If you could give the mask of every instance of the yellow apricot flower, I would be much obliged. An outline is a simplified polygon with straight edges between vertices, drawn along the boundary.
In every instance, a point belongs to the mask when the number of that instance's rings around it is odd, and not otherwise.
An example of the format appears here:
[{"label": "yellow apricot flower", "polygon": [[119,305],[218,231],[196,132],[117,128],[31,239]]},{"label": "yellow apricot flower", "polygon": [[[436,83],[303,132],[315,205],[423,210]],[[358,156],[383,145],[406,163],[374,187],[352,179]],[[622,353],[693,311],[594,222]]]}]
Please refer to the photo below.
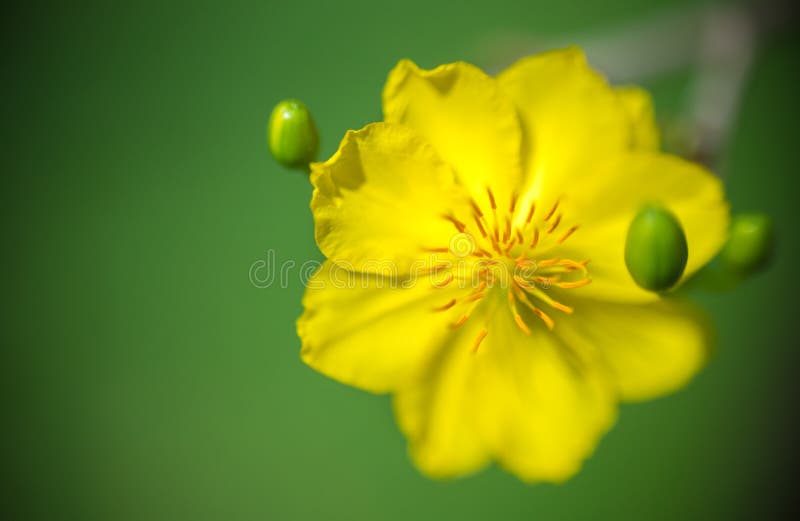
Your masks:
[{"label": "yellow apricot flower", "polygon": [[474,472],[493,460],[523,480],[560,482],[574,475],[615,420],[618,402],[647,400],[680,389],[704,364],[710,339],[703,321],[683,304],[637,287],[626,270],[624,248],[627,226],[643,204],[654,203],[669,209],[683,225],[690,250],[684,279],[708,262],[724,243],[729,210],[720,182],[702,167],[660,152],[650,96],[636,88],[615,89],[588,66],[580,49],[569,48],[523,59],[493,78],[467,63],[453,63],[427,71],[404,59],[391,71],[383,92],[384,121],[347,133],[334,156],[311,167],[316,242],[328,260],[309,282],[297,328],[305,362],[328,377],[372,392],[393,394],[395,414],[417,468],[431,477],[448,477]]}]

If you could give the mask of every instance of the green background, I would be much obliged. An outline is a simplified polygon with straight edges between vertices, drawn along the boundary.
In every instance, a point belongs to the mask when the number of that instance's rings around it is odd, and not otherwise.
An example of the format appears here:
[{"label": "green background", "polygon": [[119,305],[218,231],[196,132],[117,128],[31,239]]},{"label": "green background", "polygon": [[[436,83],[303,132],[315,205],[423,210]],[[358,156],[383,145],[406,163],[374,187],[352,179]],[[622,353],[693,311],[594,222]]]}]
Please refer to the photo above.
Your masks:
[{"label": "green background", "polygon": [[[441,3],[429,1],[343,2],[267,2],[259,4],[33,5],[3,15],[2,138],[3,323],[2,328],[4,419],[5,518],[62,520],[283,519],[739,519],[773,508],[792,490],[796,354],[797,238],[794,214],[798,202],[797,87],[798,39],[787,34],[768,40],[758,57],[723,165],[729,196],[736,210],[765,210],[775,218],[782,241],[773,269],[727,294],[699,296],[719,325],[719,347],[709,367],[683,392],[646,404],[623,406],[619,420],[577,477],[563,485],[528,486],[495,467],[467,479],[431,482],[411,466],[385,396],[369,395],[327,379],[301,364],[294,326],[303,289],[295,268],[286,287],[255,288],[248,279],[250,266],[274,249],[278,261],[319,259],[308,202],[312,190],[304,174],[282,169],[267,155],[265,129],[272,105],[293,96],[307,102],[320,126],[323,158],[334,151],[343,132],[379,118],[382,81],[399,58],[409,57],[426,67],[458,59],[481,61],[480,42],[504,33],[556,36],[638,17],[674,2],[642,0],[591,2],[506,1]],[[679,74],[651,86],[661,115],[678,110],[689,75]]]}]

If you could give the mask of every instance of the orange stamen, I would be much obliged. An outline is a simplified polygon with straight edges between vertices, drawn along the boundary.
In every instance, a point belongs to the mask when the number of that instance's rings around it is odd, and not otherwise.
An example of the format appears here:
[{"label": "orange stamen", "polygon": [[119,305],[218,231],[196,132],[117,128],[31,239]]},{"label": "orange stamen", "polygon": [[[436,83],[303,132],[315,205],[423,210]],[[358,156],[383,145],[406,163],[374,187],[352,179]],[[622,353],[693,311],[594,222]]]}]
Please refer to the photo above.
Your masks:
[{"label": "orange stamen", "polygon": [[478,300],[484,297],[486,293],[481,292],[473,294],[466,298],[465,302],[470,302]]},{"label": "orange stamen", "polygon": [[464,232],[466,228],[466,225],[457,219],[453,216],[449,215],[443,215],[444,218],[452,223],[460,233]]},{"label": "orange stamen", "polygon": [[556,218],[549,228],[548,227],[547,233],[550,234],[555,230],[561,221],[562,215],[558,214]]},{"label": "orange stamen", "polygon": [[529,224],[532,220],[536,207],[535,203],[531,203],[531,206],[527,215],[526,220],[526,224]]},{"label": "orange stamen", "polygon": [[444,311],[453,307],[456,303],[456,299],[454,298],[450,300],[450,301],[443,305],[439,306],[433,308],[433,311]]},{"label": "orange stamen", "polygon": [[488,333],[488,331],[486,328],[482,328],[479,332],[478,335],[473,344],[472,351],[473,353],[477,353],[478,350],[481,343]]},{"label": "orange stamen", "polygon": [[530,330],[524,322],[522,318],[519,314],[515,314],[514,317],[516,323],[519,327],[526,335],[530,335],[531,334]]},{"label": "orange stamen", "polygon": [[557,258],[553,258],[555,259],[549,259],[543,260],[538,262],[538,266],[541,267],[545,267],[554,265],[558,264],[562,261],[561,260]]},{"label": "orange stamen", "polygon": [[473,215],[476,224],[482,236],[482,237],[486,238],[487,234],[481,222],[480,216],[476,214]]},{"label": "orange stamen", "polygon": [[473,209],[474,214],[478,217],[482,217],[484,215],[483,214],[475,200],[471,197],[470,197],[469,201]]},{"label": "orange stamen", "polygon": [[566,239],[578,229],[578,225],[574,225],[564,234],[556,241],[560,244],[563,243]]},{"label": "orange stamen", "polygon": [[488,186],[487,188],[487,192],[492,210],[496,210],[497,206],[496,207],[496,202],[493,194],[490,188]]},{"label": "orange stamen", "polygon": [[531,244],[530,242],[529,248],[534,248],[537,246],[539,239],[539,232],[538,228],[534,228],[534,234]]},{"label": "orange stamen", "polygon": [[560,204],[560,200],[558,198],[553,206],[544,217],[544,221],[549,221],[549,220],[555,212]]},{"label": "orange stamen", "polygon": [[591,278],[587,278],[579,281],[571,282],[560,282],[556,284],[559,288],[569,289],[581,287],[587,285],[591,282]]}]

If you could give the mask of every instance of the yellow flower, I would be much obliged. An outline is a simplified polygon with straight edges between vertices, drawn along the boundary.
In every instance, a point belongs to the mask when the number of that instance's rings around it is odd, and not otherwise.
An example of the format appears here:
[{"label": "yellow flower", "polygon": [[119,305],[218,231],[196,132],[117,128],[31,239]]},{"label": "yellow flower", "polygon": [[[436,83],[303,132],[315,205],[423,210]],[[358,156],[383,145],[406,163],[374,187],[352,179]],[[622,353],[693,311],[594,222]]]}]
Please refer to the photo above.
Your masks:
[{"label": "yellow flower", "polygon": [[493,460],[525,481],[562,481],[573,475],[614,421],[618,402],[650,399],[683,387],[705,362],[709,339],[703,321],[683,305],[637,287],[626,270],[624,255],[626,228],[641,205],[654,202],[668,209],[683,223],[689,247],[686,277],[708,262],[724,242],[729,210],[719,181],[699,166],[659,152],[651,101],[641,89],[612,89],[601,76],[589,68],[580,49],[570,48],[523,59],[493,79],[468,63],[453,63],[425,72],[409,61],[401,61],[390,74],[383,93],[384,120],[346,134],[338,150],[328,161],[311,165],[316,241],[328,260],[309,282],[297,326],[304,362],[334,379],[376,393],[393,393],[396,420],[407,438],[414,463],[428,476],[447,477],[473,472]]}]

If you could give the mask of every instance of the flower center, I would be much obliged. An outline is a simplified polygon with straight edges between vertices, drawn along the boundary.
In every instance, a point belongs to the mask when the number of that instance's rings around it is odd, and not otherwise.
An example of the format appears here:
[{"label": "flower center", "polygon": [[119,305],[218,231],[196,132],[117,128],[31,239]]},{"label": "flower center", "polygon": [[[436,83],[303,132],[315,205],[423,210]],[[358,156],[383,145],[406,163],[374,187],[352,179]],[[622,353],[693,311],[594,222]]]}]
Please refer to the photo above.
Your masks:
[{"label": "flower center", "polygon": [[[551,309],[570,314],[574,309],[553,298],[548,292],[554,288],[567,290],[582,287],[592,282],[587,269],[588,259],[580,261],[555,255],[556,251],[580,227],[576,224],[568,227],[561,223],[565,220],[559,210],[560,200],[556,199],[544,212],[538,211],[536,201],[532,201],[526,208],[519,208],[517,194],[512,194],[507,208],[500,208],[492,190],[487,188],[484,208],[473,198],[469,199],[472,209],[471,221],[468,225],[450,214],[444,216],[457,230],[448,247],[426,249],[430,252],[448,253],[459,259],[457,263],[441,263],[432,266],[429,271],[441,278],[433,286],[442,288],[458,282],[468,291],[464,297],[450,300],[433,310],[440,312],[461,307],[459,318],[451,325],[454,329],[464,325],[478,307],[501,303],[512,315],[515,323],[524,334],[530,335],[533,322],[542,323],[551,331],[556,324],[547,311]],[[473,352],[477,352],[481,343],[488,334],[488,325],[484,324],[473,343]],[[489,299],[490,295],[501,296],[501,299]]]}]

